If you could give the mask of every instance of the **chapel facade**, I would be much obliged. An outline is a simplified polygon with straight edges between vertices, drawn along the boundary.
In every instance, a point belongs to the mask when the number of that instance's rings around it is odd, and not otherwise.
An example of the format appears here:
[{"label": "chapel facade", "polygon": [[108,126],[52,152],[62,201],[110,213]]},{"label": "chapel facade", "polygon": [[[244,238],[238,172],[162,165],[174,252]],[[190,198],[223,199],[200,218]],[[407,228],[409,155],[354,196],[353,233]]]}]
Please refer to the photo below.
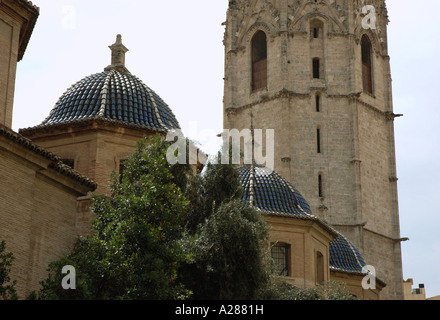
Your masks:
[{"label": "chapel facade", "polygon": [[387,286],[382,293],[384,299],[403,299],[401,245],[398,205],[396,163],[394,136],[394,119],[399,116],[393,112],[391,77],[387,41],[388,18],[385,0],[231,0],[227,14],[225,38],[224,128],[241,130],[251,127],[251,116],[256,129],[274,129],[274,167],[276,172],[294,184],[309,202],[313,213],[347,236],[360,251]]}]

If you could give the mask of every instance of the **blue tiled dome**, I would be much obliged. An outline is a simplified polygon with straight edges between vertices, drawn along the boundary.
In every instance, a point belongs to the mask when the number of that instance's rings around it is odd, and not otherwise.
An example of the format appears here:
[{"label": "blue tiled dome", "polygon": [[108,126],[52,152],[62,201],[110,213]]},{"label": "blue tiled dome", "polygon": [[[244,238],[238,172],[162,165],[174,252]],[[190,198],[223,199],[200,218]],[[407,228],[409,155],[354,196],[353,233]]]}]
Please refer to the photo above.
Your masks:
[{"label": "blue tiled dome", "polygon": [[360,253],[352,243],[342,235],[340,233],[339,236],[331,242],[329,247],[330,253],[330,267],[332,270],[339,271],[357,273],[366,273],[362,270],[366,265],[364,259]]},{"label": "blue tiled dome", "polygon": [[90,119],[101,119],[114,121],[143,127],[155,130],[162,130],[179,129],[179,123],[171,110],[165,102],[152,90],[143,83],[140,79],[128,72],[122,72],[112,69],[86,77],[75,84],[63,94],[50,114],[40,126],[47,126],[66,123]]},{"label": "blue tiled dome", "polygon": [[[290,215],[300,217],[306,217],[311,216],[310,206],[300,193],[296,190],[294,186],[275,172],[265,167],[255,167],[253,174],[254,178],[253,195],[253,202],[254,206],[265,212],[280,215]],[[238,169],[239,176],[244,190],[243,200],[249,202],[251,198],[251,166],[246,166]]]}]

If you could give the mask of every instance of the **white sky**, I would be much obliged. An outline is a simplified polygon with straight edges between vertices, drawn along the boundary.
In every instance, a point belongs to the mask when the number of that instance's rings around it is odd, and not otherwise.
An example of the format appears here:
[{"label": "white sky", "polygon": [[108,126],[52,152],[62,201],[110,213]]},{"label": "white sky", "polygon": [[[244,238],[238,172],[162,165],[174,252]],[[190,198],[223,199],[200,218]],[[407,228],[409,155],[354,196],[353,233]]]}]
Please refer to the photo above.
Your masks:
[{"label": "white sky", "polygon": [[[73,84],[89,75],[100,72],[110,63],[110,45],[115,42],[116,34],[122,34],[124,44],[130,50],[126,56],[126,67],[161,96],[172,109],[186,134],[199,141],[207,152],[215,152],[219,141],[213,136],[223,130],[223,103],[224,49],[222,41],[228,0],[170,0],[166,1],[138,0],[34,0],[35,4],[40,7],[40,16],[24,58],[18,65],[13,126],[14,130],[38,125],[45,119],[61,95]],[[391,23],[389,27],[389,48],[391,59],[393,83],[394,112],[406,116],[395,120],[401,230],[402,237],[409,237],[411,241],[402,243],[404,278],[414,278],[415,285],[425,283],[428,297],[440,294],[440,210],[438,204],[440,193],[440,103],[438,98],[440,66],[440,0],[387,0]],[[210,132],[209,140],[203,139],[204,132]]]}]

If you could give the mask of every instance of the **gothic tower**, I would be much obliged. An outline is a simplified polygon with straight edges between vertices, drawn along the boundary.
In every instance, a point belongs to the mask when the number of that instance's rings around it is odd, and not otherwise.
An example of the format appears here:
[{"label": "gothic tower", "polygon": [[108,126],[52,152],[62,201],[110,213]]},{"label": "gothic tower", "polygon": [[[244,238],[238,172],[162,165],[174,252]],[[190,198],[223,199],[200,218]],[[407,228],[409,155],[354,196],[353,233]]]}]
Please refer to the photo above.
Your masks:
[{"label": "gothic tower", "polygon": [[387,29],[388,19],[385,0],[230,0],[224,41],[225,54],[224,128],[241,130],[250,127],[250,116],[252,112],[255,128],[275,130],[275,170],[295,185],[310,203],[313,213],[342,232],[360,249],[368,264],[374,267],[378,277],[388,285],[381,294],[384,299],[403,299],[400,225],[399,221],[394,136],[394,120],[397,116],[393,111],[390,66],[387,44]]}]

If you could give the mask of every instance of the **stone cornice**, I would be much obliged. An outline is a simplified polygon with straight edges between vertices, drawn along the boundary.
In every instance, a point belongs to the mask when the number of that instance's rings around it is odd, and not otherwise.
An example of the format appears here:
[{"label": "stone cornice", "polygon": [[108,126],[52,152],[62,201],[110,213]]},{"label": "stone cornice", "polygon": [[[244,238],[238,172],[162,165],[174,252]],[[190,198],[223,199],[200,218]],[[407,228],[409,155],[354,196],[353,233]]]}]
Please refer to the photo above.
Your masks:
[{"label": "stone cornice", "polygon": [[156,130],[139,125],[114,120],[97,118],[95,119],[91,119],[79,120],[57,124],[51,125],[40,125],[35,127],[29,128],[20,129],[20,134],[31,137],[36,134],[45,133],[51,133],[55,130],[79,129],[83,128],[88,129],[95,129],[107,127],[110,128],[123,128],[136,130],[144,132],[144,134],[148,133],[152,134],[156,133],[165,134],[167,131],[160,129],[154,129]]},{"label": "stone cornice", "polygon": [[29,1],[25,0],[1,0],[0,5],[6,6],[9,10],[13,12],[15,16],[19,17],[22,21],[22,27],[20,33],[18,54],[17,61],[22,60],[30,39],[35,26],[37,20],[39,16],[39,8]]},{"label": "stone cornice", "polygon": [[229,114],[234,112],[246,110],[256,105],[276,100],[277,99],[284,98],[288,98],[293,96],[305,98],[310,96],[311,92],[303,93],[297,92],[286,90],[288,89],[283,89],[279,91],[272,95],[262,93],[259,99],[249,104],[243,105],[244,106],[233,107],[229,107],[225,108],[225,111]]},{"label": "stone cornice", "polygon": [[29,139],[19,134],[4,126],[0,125],[0,137],[4,137],[8,140],[14,144],[19,145],[25,148],[31,152],[37,155],[42,157],[50,162],[48,168],[54,170],[64,176],[72,180],[76,181],[87,188],[91,191],[93,191],[97,188],[97,184],[93,181],[70,167],[63,164],[59,156],[47,150],[36,144]]},{"label": "stone cornice", "polygon": [[[251,103],[244,105],[236,107],[228,107],[224,109],[228,115],[232,113],[239,112],[250,109],[254,106],[264,103],[272,101],[278,99],[294,97],[307,98],[311,96],[316,90],[322,91],[326,91],[326,88],[316,87],[310,87],[311,91],[307,92],[297,92],[286,89],[283,89],[271,95],[267,93],[261,93],[260,98]],[[396,118],[404,116],[400,114],[395,114],[390,111],[384,111],[369,103],[362,98],[362,92],[349,92],[351,93],[331,94],[327,94],[327,98],[348,98],[353,99],[357,102],[368,108],[378,114],[385,117],[389,121],[394,121],[395,117]]]}]

